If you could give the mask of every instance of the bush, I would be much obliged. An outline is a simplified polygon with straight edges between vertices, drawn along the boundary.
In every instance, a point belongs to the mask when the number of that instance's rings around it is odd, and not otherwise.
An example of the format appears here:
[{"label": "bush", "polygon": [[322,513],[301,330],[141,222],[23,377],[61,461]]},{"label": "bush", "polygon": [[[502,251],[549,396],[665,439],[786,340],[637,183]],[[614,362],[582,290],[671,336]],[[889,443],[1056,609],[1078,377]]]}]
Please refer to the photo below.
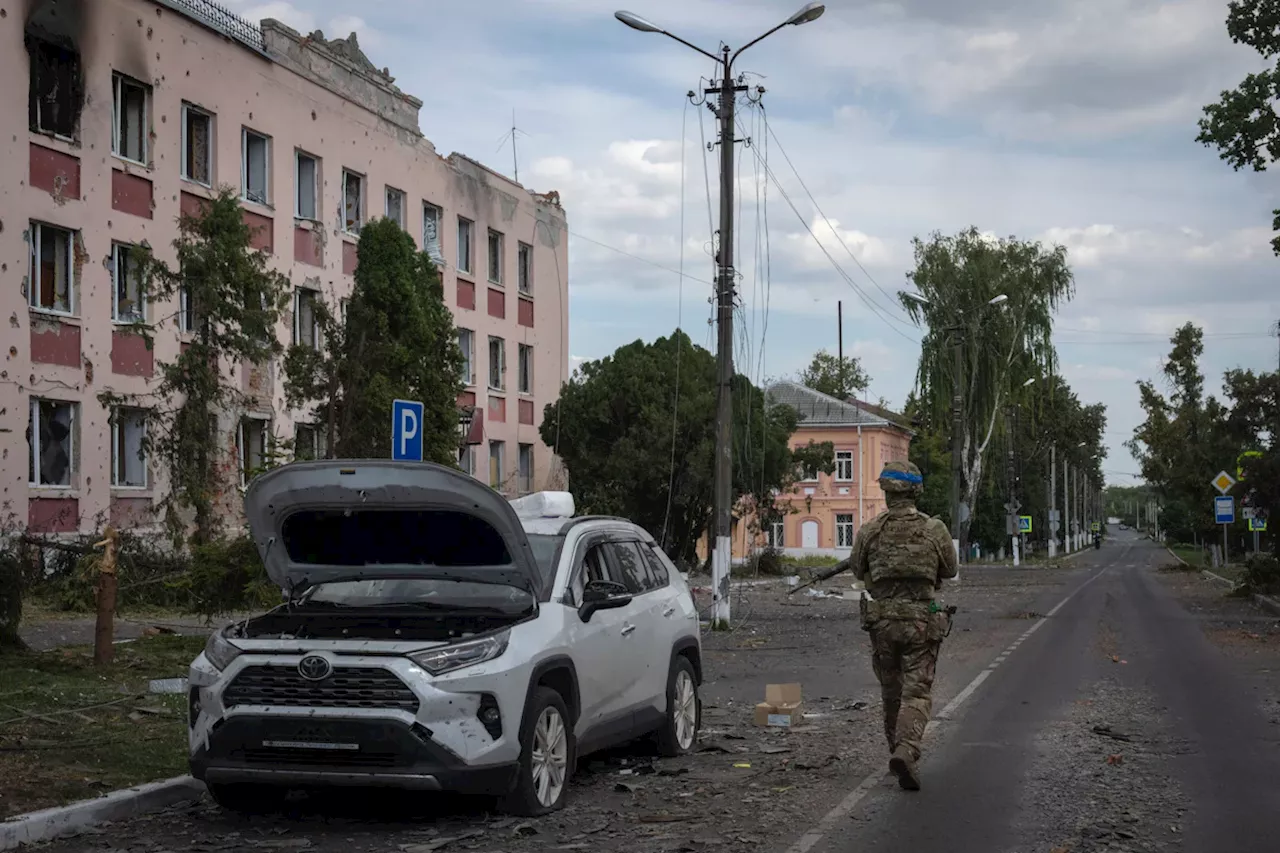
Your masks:
[{"label": "bush", "polygon": [[269,579],[256,547],[248,536],[217,541],[195,547],[192,552],[190,568],[181,585],[186,595],[183,609],[191,613],[211,618],[239,610],[268,607],[280,603],[280,590]]},{"label": "bush", "polygon": [[1241,592],[1268,595],[1280,594],[1280,558],[1270,554],[1250,554],[1246,560],[1244,575],[1239,582],[1237,589]]}]

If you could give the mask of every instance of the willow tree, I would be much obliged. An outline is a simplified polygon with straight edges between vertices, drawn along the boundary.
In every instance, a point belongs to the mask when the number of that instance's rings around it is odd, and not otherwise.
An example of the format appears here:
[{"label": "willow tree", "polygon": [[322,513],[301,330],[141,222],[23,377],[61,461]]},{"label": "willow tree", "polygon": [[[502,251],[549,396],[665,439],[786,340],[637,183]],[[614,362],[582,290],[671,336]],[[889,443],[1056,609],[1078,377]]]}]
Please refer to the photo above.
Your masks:
[{"label": "willow tree", "polygon": [[[962,552],[966,545],[975,501],[981,485],[985,458],[1016,373],[1034,369],[1040,375],[1052,374],[1056,367],[1056,353],[1052,344],[1053,313],[1074,295],[1074,281],[1064,248],[1010,238],[990,238],[972,226],[952,237],[934,231],[927,242],[913,238],[915,268],[907,275],[917,288],[920,299],[902,295],[902,305],[917,325],[928,326],[922,339],[917,381],[922,409],[933,423],[948,423],[959,430],[959,488],[960,506],[958,530]],[[959,370],[959,395],[955,400],[957,366]]]}]

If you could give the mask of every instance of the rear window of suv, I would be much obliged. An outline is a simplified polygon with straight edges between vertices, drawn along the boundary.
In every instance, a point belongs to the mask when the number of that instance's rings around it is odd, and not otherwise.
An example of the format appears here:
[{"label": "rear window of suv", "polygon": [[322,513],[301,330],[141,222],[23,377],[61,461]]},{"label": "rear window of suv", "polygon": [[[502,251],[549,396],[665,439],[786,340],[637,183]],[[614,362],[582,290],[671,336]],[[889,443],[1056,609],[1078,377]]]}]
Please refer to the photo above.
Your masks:
[{"label": "rear window of suv", "polygon": [[290,559],[296,564],[338,566],[409,565],[464,567],[511,566],[512,560],[502,536],[486,521],[466,513],[443,510],[299,510],[285,520],[281,530],[283,542]]}]

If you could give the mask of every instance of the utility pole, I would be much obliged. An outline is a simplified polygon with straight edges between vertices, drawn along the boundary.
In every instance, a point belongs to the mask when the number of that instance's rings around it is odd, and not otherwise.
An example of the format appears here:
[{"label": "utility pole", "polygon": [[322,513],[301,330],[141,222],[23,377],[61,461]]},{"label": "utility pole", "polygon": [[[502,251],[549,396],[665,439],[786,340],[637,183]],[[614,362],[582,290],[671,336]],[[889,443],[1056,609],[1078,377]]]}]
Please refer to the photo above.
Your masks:
[{"label": "utility pole", "polygon": [[1070,554],[1073,550],[1071,536],[1071,523],[1073,516],[1070,505],[1069,496],[1070,465],[1064,452],[1063,469],[1063,527],[1063,541],[1065,552]]},{"label": "utility pole", "polygon": [[1056,462],[1056,442],[1051,444],[1050,465],[1049,512],[1049,558],[1057,557],[1057,534],[1059,527],[1059,522],[1057,518],[1056,501],[1057,468]]},{"label": "utility pole", "polygon": [[838,337],[838,350],[837,379],[840,390],[842,402],[847,402],[848,393],[844,383],[845,373],[843,351],[843,330],[842,301],[838,300],[837,305]]},{"label": "utility pole", "polygon": [[[714,95],[717,100],[713,110],[719,122],[720,168],[720,201],[719,244],[715,253],[717,268],[716,296],[717,316],[717,391],[716,446],[713,495],[712,591],[713,597],[711,619],[713,630],[729,627],[732,508],[732,413],[731,382],[733,377],[734,243],[733,199],[735,177],[735,111],[737,94],[748,91],[748,87],[739,84],[733,75],[733,64],[744,51],[786,26],[795,26],[817,20],[826,10],[822,3],[810,2],[783,22],[735,51],[723,44],[718,56],[691,43],[630,12],[619,11],[614,14],[620,22],[638,31],[663,34],[718,63],[720,79],[704,91],[704,95]],[[764,87],[758,87],[758,95],[763,96]]]}]

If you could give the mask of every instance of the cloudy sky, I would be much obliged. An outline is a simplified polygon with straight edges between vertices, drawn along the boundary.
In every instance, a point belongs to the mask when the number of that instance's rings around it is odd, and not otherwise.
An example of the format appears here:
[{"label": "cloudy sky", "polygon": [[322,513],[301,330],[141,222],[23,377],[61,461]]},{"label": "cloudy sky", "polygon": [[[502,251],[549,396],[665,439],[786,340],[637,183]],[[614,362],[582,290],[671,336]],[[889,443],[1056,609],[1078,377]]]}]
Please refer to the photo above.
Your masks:
[{"label": "cloudy sky", "polygon": [[[742,302],[738,366],[758,380],[794,375],[819,347],[837,348],[836,302],[843,302],[845,349],[860,357],[873,378],[870,394],[900,405],[913,384],[919,335],[889,297],[905,286],[913,236],[974,226],[997,234],[1057,241],[1069,247],[1078,293],[1060,315],[1057,339],[1063,372],[1085,401],[1109,407],[1110,481],[1127,484],[1136,465],[1122,445],[1141,418],[1134,382],[1156,374],[1173,328],[1194,319],[1207,330],[1205,368],[1213,386],[1228,367],[1277,368],[1280,260],[1269,253],[1270,209],[1280,206],[1280,177],[1235,173],[1194,140],[1200,108],[1257,66],[1257,57],[1225,34],[1226,0],[832,0],[820,21],[776,33],[744,55],[737,67],[765,89],[764,108],[743,111],[740,131],[754,140],[740,155],[739,264]],[[321,27],[329,37],[356,31],[367,54],[424,103],[420,126],[442,153],[461,151],[509,174],[513,167],[509,134],[514,109],[521,183],[539,191],[560,190],[570,222],[570,352],[579,359],[595,359],[632,340],[668,334],[679,324],[710,347],[710,204],[715,204],[716,165],[701,143],[713,137],[710,114],[684,97],[713,71],[708,60],[668,39],[627,29],[613,18],[614,2],[707,49],[742,44],[788,17],[803,0],[361,0],[223,0],[248,18],[275,17],[305,32]]]}]

